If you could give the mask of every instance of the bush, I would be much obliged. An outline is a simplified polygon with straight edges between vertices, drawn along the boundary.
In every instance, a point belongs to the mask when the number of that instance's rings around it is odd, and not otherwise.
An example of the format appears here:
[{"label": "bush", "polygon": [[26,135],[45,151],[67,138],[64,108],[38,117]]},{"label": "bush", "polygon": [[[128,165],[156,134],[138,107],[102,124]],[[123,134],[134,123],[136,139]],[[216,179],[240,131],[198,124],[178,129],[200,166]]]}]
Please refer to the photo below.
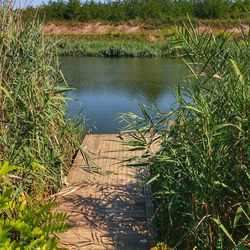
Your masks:
[{"label": "bush", "polygon": [[155,0],[128,0],[104,1],[85,1],[82,3],[78,0],[65,1],[60,0],[56,1],[49,1],[48,4],[44,4],[36,9],[32,7],[27,8],[24,12],[26,17],[32,17],[38,8],[40,17],[44,18],[45,16],[46,21],[61,21],[65,20],[82,21],[97,21],[120,22],[135,20],[141,22],[149,23],[157,25],[174,23],[181,18],[185,18],[187,14],[192,17],[197,18],[217,18],[221,19],[226,18],[245,18],[249,9],[249,0],[239,0],[235,1],[231,0],[199,0],[193,1],[185,0],[177,1]]},{"label": "bush", "polygon": [[63,213],[51,212],[54,205],[52,201],[46,204],[40,205],[32,203],[26,193],[20,193],[17,195],[13,186],[13,182],[8,175],[14,170],[18,170],[16,166],[10,166],[6,161],[4,164],[0,163],[0,249],[5,250],[23,250],[44,249],[48,250],[63,249],[58,247],[59,240],[54,236],[52,236],[54,233],[63,232],[69,227],[64,223],[67,218],[67,215]]}]

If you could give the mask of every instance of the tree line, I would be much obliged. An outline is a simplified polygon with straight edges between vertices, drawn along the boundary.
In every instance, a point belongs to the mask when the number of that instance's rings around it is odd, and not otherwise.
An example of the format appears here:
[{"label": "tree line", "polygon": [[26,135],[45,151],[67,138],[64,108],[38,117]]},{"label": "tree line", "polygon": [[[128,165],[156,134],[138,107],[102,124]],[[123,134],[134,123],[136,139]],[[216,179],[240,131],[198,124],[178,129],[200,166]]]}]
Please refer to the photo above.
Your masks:
[{"label": "tree line", "polygon": [[51,0],[46,4],[44,4],[36,8],[32,7],[28,7],[23,11],[27,17],[32,17],[38,9],[38,15],[48,21],[98,21],[119,22],[133,20],[157,24],[161,24],[174,22],[180,18],[188,16],[195,18],[208,19],[245,18],[249,15],[250,7],[250,0],[123,0],[107,1],[103,2],[99,1],[92,1],[68,0],[69,1],[59,0],[55,1]]}]

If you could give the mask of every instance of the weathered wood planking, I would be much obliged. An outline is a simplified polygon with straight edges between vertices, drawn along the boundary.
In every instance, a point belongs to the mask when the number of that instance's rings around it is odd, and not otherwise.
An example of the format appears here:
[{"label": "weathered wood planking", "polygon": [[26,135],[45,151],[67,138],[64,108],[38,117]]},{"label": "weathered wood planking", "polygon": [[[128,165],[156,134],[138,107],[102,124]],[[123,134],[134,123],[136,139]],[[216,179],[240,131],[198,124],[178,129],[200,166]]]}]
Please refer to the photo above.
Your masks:
[{"label": "weathered wood planking", "polygon": [[58,200],[60,204],[59,210],[67,212],[70,216],[71,229],[67,232],[59,235],[63,246],[72,249],[87,249],[91,250],[98,249],[124,249],[128,250],[139,249],[149,249],[149,243],[152,232],[149,221],[151,216],[150,189],[143,186],[143,179],[149,173],[141,168],[129,167],[123,165],[121,161],[130,157],[136,156],[137,152],[115,151],[126,149],[120,143],[115,141],[119,140],[118,135],[112,134],[104,134],[100,135],[87,135],[82,145],[91,157],[94,162],[100,167],[99,173],[91,172],[88,165],[79,152],[68,177],[69,187],[63,189],[58,196]]}]

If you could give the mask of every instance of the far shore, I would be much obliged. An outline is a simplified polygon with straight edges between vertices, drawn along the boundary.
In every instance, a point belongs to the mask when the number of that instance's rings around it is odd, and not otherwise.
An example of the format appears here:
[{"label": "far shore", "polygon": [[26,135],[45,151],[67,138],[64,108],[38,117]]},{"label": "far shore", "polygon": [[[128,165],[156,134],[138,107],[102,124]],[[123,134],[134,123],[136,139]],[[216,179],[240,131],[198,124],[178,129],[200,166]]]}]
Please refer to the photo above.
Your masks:
[{"label": "far shore", "polygon": [[[178,27],[173,25],[158,27],[146,24],[140,24],[131,22],[114,24],[95,22],[83,23],[79,22],[75,23],[60,22],[56,23],[46,23],[43,29],[43,33],[47,35],[76,35],[80,36],[101,35],[106,35],[110,34],[117,35],[127,35],[132,36],[143,35],[153,41],[158,40],[176,35],[178,31]],[[249,25],[245,24],[241,25],[237,24],[236,26],[236,21],[232,22],[228,22],[216,21],[199,21],[195,26],[196,30],[201,33],[209,33],[220,34],[224,32],[231,34],[239,35],[243,32],[245,33],[249,32]]]}]

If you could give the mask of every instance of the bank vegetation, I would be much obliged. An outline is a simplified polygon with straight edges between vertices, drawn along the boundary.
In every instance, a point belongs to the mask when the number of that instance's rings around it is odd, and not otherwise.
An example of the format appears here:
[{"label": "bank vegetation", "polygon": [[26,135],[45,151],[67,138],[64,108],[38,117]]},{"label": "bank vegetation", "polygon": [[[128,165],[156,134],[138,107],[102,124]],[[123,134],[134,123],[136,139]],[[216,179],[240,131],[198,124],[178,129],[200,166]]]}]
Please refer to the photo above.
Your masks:
[{"label": "bank vegetation", "polygon": [[8,1],[1,1],[0,6],[0,249],[26,249],[58,249],[58,238],[53,234],[67,229],[65,222],[67,214],[54,212],[54,203],[50,199],[50,195],[55,192],[63,185],[74,155],[82,138],[82,123],[68,119],[66,112],[66,98],[64,94],[69,88],[64,80],[55,51],[53,44],[44,41],[42,34],[42,25],[35,19],[24,21],[19,11],[15,11],[8,5]]}]

